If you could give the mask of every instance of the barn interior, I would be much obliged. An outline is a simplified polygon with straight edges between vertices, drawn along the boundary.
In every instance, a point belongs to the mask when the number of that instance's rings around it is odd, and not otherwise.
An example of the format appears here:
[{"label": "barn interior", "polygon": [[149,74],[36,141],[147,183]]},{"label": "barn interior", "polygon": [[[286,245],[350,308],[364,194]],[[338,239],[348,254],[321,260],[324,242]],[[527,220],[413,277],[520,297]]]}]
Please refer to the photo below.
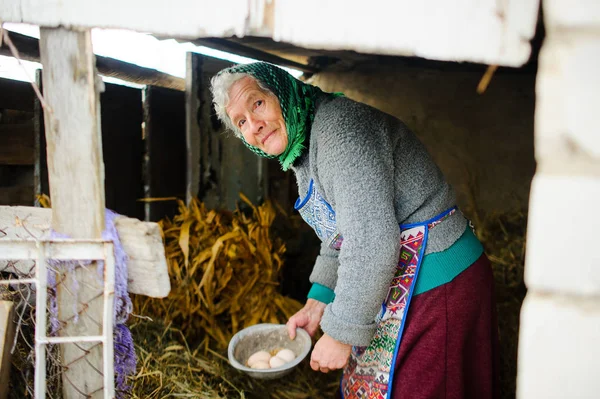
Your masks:
[{"label": "barn interior", "polygon": [[[226,398],[235,397],[310,398],[333,397],[340,376],[334,373],[313,377],[307,364],[283,380],[262,383],[246,379],[228,368],[223,343],[245,323],[270,320],[285,322],[286,313],[305,300],[309,287],[308,279],[320,242],[292,208],[299,194],[293,174],[282,172],[276,161],[257,158],[218,122],[211,105],[208,80],[230,62],[190,52],[185,80],[107,57],[96,57],[98,73],[142,85],[138,88],[106,83],[100,98],[106,205],[117,213],[142,220],[161,222],[168,256],[178,261],[169,264],[172,292],[167,299],[134,298],[136,317],[130,319],[138,357],[138,372],[130,378],[134,397],[155,398],[178,394],[188,397]],[[341,92],[352,99],[368,104],[401,119],[419,136],[456,191],[459,206],[471,220],[494,266],[501,344],[501,389],[503,398],[515,397],[519,310],[526,292],[523,277],[526,225],[530,186],[535,170],[533,131],[537,58],[544,36],[543,21],[540,17],[529,62],[518,68],[427,60],[421,58],[309,49],[259,37],[201,38],[194,43],[300,70],[302,79],[328,92]],[[272,275],[264,276],[282,301],[280,307],[265,317],[266,308],[254,309],[259,316],[242,318],[239,327],[220,311],[211,316],[211,323],[197,323],[203,304],[189,299],[185,292],[200,284],[208,262],[199,255],[232,229],[232,220],[249,228],[256,225],[267,231]],[[49,193],[43,108],[31,84],[2,78],[0,82],[0,205],[48,206]],[[40,60],[37,39],[11,32],[10,36],[22,59]],[[11,397],[23,397],[26,382],[25,361],[13,355]],[[195,233],[211,231],[210,240],[191,237]],[[43,90],[43,71],[38,71],[35,84]],[[15,56],[5,43],[0,49],[2,55]],[[198,268],[180,268],[186,257]],[[179,240],[185,235],[190,243],[184,252]],[[255,292],[264,292],[265,286],[256,287]],[[223,306],[236,306],[223,300]]]}]

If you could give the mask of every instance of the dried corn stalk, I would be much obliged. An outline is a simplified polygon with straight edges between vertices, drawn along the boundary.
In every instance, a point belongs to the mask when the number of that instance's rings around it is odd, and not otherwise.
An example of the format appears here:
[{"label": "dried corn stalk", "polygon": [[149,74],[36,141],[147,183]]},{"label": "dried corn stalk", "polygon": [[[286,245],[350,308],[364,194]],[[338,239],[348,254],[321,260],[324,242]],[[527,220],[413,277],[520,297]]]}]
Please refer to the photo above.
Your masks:
[{"label": "dried corn stalk", "polygon": [[260,322],[283,323],[302,306],[297,301],[283,296],[278,292],[279,280],[285,247],[281,240],[271,238],[270,228],[276,215],[273,207],[269,201],[257,207],[242,195],[242,200],[251,208],[252,214],[247,216],[239,210],[233,212],[209,210],[198,200],[194,198],[189,207],[179,201],[179,213],[172,221],[167,219],[160,222],[163,231],[172,289],[170,295],[162,300],[143,297],[135,297],[136,310],[141,314],[159,318],[178,326],[189,340],[204,340],[205,348],[214,347],[221,349],[226,347],[232,335],[241,329]]}]

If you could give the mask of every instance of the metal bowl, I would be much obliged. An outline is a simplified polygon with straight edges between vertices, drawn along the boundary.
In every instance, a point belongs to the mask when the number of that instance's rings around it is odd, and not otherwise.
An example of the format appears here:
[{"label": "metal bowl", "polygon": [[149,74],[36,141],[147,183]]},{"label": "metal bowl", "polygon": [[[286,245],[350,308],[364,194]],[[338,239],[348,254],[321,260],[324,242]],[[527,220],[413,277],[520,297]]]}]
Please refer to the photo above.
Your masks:
[{"label": "metal bowl", "polygon": [[[296,328],[296,337],[293,341],[289,337],[286,326],[282,324],[259,324],[244,329],[240,331],[232,337],[228,347],[228,358],[231,365],[235,368],[244,372],[254,378],[261,379],[274,379],[279,378],[291,372],[309,353],[312,345],[311,337],[304,329]],[[264,350],[268,352],[276,351],[282,349],[289,349],[293,351],[296,356],[294,360],[279,367],[268,369],[253,369],[247,366],[247,361],[250,356],[257,351]]]}]

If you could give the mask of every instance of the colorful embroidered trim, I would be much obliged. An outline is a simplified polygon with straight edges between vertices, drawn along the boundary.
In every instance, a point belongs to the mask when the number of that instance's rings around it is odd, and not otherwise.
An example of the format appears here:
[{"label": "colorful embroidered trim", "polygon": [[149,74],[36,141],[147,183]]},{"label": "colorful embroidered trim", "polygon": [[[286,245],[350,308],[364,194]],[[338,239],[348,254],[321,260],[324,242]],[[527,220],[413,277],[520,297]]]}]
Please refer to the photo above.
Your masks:
[{"label": "colorful embroidered trim", "polygon": [[395,363],[401,340],[406,317],[427,243],[429,229],[434,227],[455,213],[458,208],[454,207],[424,222],[401,226],[400,253],[395,275],[390,285],[387,296],[382,306],[382,310],[377,320],[378,326],[375,334],[368,347],[353,347],[348,364],[344,369],[341,384],[341,391],[344,399],[388,399],[391,393],[393,372],[395,368]]},{"label": "colorful embroidered trim", "polygon": [[390,383],[393,372],[396,355],[402,333],[406,311],[409,305],[414,283],[422,257],[427,237],[427,227],[423,225],[403,230],[401,234],[401,247],[399,260],[395,276],[392,282],[380,316],[376,332],[368,347],[353,347],[348,364],[344,370],[341,385],[343,399],[386,399],[390,390]]}]

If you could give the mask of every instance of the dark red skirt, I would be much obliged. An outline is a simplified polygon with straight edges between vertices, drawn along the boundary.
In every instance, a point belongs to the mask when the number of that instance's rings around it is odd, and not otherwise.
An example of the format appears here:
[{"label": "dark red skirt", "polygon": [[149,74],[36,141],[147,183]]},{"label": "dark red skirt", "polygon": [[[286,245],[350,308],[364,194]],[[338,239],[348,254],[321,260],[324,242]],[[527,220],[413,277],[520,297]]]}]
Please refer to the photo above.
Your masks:
[{"label": "dark red skirt", "polygon": [[498,374],[498,334],[493,275],[489,260],[483,254],[476,262],[450,282],[412,298],[396,363],[391,399],[494,399],[499,397]]},{"label": "dark red skirt", "polygon": [[392,399],[433,399],[460,399],[464,398],[483,399],[499,397],[498,377],[498,334],[493,274],[490,263],[486,256],[482,255],[476,262],[450,282],[417,296],[412,299],[396,364],[392,394]]}]

